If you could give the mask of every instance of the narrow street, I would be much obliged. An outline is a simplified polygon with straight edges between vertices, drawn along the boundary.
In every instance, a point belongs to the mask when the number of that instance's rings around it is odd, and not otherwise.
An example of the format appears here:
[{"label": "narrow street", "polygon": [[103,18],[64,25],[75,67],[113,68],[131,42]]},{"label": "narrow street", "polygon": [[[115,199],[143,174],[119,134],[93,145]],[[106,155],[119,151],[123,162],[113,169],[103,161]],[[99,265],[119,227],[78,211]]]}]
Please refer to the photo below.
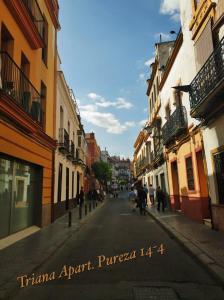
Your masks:
[{"label": "narrow street", "polygon": [[[132,213],[132,208],[127,199],[127,192],[122,192],[117,199],[109,199],[104,206],[86,220],[83,225],[62,248],[60,248],[50,260],[35,272],[34,277],[43,274],[55,272],[55,279],[44,283],[37,284],[32,286],[30,280],[27,287],[21,288],[19,292],[13,299],[59,299],[96,300],[157,299],[209,299],[224,299],[223,289],[218,284],[196,261],[183,250],[181,246],[164,231],[150,216],[140,216],[138,211]],[[79,274],[73,274],[68,280],[68,273],[62,270],[64,265],[75,267],[81,264],[86,264],[84,271]],[[116,259],[116,263],[106,266],[106,257],[112,257],[129,252],[126,262],[125,255]],[[140,256],[152,245],[152,251],[151,255]],[[157,251],[162,243],[165,249],[161,252]],[[87,262],[91,261],[91,270],[88,271]],[[102,261],[100,269],[98,255]],[[62,277],[58,278],[60,273]],[[157,298],[153,298],[156,294]]]}]

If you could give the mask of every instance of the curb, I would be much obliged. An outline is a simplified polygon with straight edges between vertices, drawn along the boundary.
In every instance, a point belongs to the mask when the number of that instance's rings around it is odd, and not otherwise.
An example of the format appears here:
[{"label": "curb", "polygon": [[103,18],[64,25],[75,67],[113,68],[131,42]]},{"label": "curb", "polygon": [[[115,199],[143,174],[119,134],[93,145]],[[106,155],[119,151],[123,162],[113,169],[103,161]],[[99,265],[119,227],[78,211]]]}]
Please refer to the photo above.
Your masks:
[{"label": "curb", "polygon": [[213,276],[213,278],[217,281],[223,286],[224,286],[224,269],[218,264],[217,264],[215,260],[204,252],[202,251],[200,247],[188,239],[186,238],[165,222],[159,219],[148,209],[147,210],[150,215],[163,229],[181,245],[191,256],[194,259]]},{"label": "curb", "polygon": [[[29,276],[37,270],[51,257],[61,248],[62,248],[65,243],[69,240],[74,233],[78,232],[83,225],[85,225],[86,220],[93,216],[96,211],[98,211],[98,207],[99,208],[103,207],[108,200],[107,197],[102,203],[98,203],[97,207],[94,208],[96,209],[92,209],[85,217],[84,215],[82,219],[78,219],[78,225],[74,230],[73,226],[69,227],[66,227],[69,232],[67,232],[66,237],[57,244],[54,248],[52,246],[51,251],[48,251],[43,259],[34,266],[30,268],[31,269],[25,273]],[[0,300],[3,300],[10,299],[15,296],[20,289],[20,288],[17,283],[16,278],[14,282],[11,281],[5,284],[1,285],[0,290]],[[48,226],[55,224],[53,223]],[[65,215],[61,217],[65,217]]]}]

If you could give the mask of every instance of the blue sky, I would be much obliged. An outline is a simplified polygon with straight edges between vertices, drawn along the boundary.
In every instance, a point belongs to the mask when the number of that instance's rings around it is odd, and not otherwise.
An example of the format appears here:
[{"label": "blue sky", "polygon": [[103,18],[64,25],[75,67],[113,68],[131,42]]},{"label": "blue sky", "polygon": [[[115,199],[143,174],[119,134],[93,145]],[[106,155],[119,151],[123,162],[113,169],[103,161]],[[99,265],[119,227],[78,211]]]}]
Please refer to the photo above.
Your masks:
[{"label": "blue sky", "polygon": [[62,69],[68,84],[73,90],[79,105],[83,124],[86,132],[94,131],[98,143],[102,150],[106,147],[111,155],[120,155],[126,157],[133,157],[133,144],[142,126],[143,122],[148,116],[146,89],[145,81],[150,75],[149,64],[153,56],[155,42],[159,42],[159,34],[162,34],[163,40],[174,39],[169,34],[170,30],[179,31],[178,12],[178,0],[59,0],[61,30],[58,36],[58,45],[60,57],[62,61]]}]

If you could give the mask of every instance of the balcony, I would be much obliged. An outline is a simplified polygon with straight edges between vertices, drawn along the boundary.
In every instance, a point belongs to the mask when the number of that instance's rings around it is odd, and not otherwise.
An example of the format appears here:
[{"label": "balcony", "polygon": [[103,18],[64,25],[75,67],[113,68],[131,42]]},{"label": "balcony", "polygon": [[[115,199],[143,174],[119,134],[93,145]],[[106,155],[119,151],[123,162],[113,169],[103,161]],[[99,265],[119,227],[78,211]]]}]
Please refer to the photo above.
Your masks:
[{"label": "balcony", "polygon": [[69,135],[65,128],[60,128],[59,131],[59,143],[58,141],[59,150],[64,154],[69,154],[70,152],[70,150]]},{"label": "balcony", "polygon": [[223,96],[224,98],[224,37],[220,42],[218,46],[210,56],[191,83],[190,86],[190,97],[191,115],[193,118],[200,119],[204,120],[214,116],[216,112],[221,111],[224,107]]},{"label": "balcony", "polygon": [[71,139],[69,147],[69,151],[67,155],[67,158],[73,161],[75,157],[75,148],[74,143]]},{"label": "balcony", "polygon": [[73,164],[80,165],[84,165],[84,163],[81,157],[81,154],[79,149],[76,149],[74,158],[73,159]]},{"label": "balcony", "polygon": [[44,19],[41,11],[38,4],[37,0],[4,0],[5,3],[17,22],[23,33],[33,49],[36,49],[44,47]]},{"label": "balcony", "polygon": [[177,108],[176,109],[169,119],[162,128],[162,132],[163,144],[166,145],[173,141],[179,136],[186,132],[187,130],[188,123],[187,122],[187,115],[186,108],[183,106],[181,106]]},{"label": "balcony", "polygon": [[0,52],[0,94],[4,94],[8,98],[14,102],[36,122],[43,128],[44,115],[42,109],[42,103],[41,96],[29,80],[17,65],[12,59],[6,52]]}]

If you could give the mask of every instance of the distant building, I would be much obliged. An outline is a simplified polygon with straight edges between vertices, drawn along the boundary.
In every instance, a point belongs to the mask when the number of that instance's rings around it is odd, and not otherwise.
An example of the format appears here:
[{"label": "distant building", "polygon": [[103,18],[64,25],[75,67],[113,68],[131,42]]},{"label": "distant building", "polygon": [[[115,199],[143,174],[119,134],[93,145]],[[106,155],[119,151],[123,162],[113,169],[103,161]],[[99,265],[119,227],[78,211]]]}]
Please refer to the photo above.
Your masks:
[{"label": "distant building", "polygon": [[108,163],[109,157],[110,157],[108,151],[107,152],[106,147],[104,151],[103,149],[101,152],[101,157],[100,155],[101,160],[107,163]]},{"label": "distant building", "polygon": [[101,153],[100,147],[98,145],[95,136],[96,135],[92,132],[93,133],[87,133],[85,134],[85,138],[87,145],[87,155],[86,164],[88,169],[87,170],[88,173],[86,179],[85,178],[85,183],[84,187],[86,193],[87,192],[91,189],[100,187],[99,186],[99,184],[94,175],[92,171],[92,166],[94,162],[99,161],[100,161]]}]

